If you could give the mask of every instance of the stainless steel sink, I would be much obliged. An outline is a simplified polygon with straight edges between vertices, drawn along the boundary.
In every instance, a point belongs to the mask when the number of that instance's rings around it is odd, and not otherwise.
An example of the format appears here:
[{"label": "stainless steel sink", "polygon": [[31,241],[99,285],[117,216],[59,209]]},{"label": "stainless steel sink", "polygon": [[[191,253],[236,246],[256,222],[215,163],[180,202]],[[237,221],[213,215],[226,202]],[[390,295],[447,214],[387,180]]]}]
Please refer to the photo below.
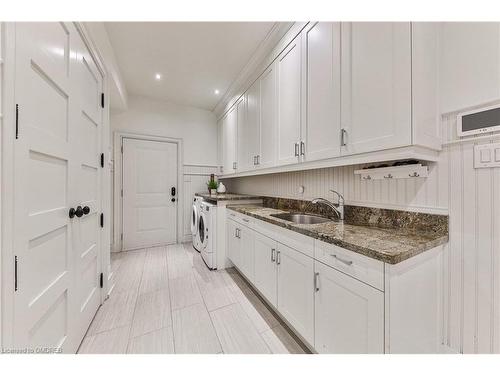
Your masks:
[{"label": "stainless steel sink", "polygon": [[270,216],[289,221],[298,224],[316,224],[328,222],[333,221],[327,218],[319,216],[307,214],[287,213],[283,213],[279,214],[271,214]]}]

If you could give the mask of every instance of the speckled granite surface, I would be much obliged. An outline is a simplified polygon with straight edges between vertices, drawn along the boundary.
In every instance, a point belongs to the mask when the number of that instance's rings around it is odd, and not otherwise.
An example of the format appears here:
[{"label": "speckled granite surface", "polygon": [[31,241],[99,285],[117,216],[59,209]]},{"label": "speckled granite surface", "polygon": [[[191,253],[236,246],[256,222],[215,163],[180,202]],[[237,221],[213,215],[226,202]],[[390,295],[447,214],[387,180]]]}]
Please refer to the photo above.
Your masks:
[{"label": "speckled granite surface", "polygon": [[[387,222],[398,224],[398,220],[380,219],[376,222],[386,223],[386,227],[373,225],[373,222],[368,225],[359,225],[362,220],[357,223],[351,223],[347,220],[343,222],[334,221],[318,224],[297,224],[270,216],[291,211],[281,209],[265,207],[261,205],[234,205],[227,208],[250,216],[320,240],[390,264],[396,264],[431,249],[448,241],[448,217],[436,218],[439,228],[432,229],[430,225],[427,225],[428,231],[417,225],[413,226],[408,223],[412,221],[408,219],[399,221],[407,224],[390,227]],[[365,210],[363,218],[370,218],[378,216]],[[404,211],[400,211],[403,215],[410,214]],[[433,216],[443,216],[441,215],[429,215]]]},{"label": "speckled granite surface", "polygon": [[209,201],[226,201],[241,200],[258,199],[262,199],[262,197],[256,196],[238,194],[226,193],[222,194],[218,194],[215,196],[213,196],[207,193],[196,193],[195,196],[200,196]]}]

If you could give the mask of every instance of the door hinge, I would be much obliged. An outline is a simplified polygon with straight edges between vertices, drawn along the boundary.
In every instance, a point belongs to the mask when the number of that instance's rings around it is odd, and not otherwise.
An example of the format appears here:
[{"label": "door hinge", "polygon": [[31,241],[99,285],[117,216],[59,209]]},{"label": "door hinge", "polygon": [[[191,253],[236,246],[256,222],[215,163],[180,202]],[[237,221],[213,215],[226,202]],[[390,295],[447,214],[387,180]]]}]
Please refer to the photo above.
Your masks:
[{"label": "door hinge", "polygon": [[102,168],[104,168],[104,153],[101,153],[100,158],[100,163]]},{"label": "door hinge", "polygon": [[104,215],[102,212],[100,215],[100,225],[102,229],[104,226]]},{"label": "door hinge", "polygon": [[101,93],[101,106],[103,109],[105,105],[104,102],[104,93]]},{"label": "door hinge", "polygon": [[104,284],[104,278],[103,273],[100,273],[99,280],[100,288],[103,288]]},{"label": "door hinge", "polygon": [[18,139],[19,131],[19,106],[20,105],[16,104],[15,115],[15,139]]},{"label": "door hinge", "polygon": [[18,289],[18,257],[16,256],[14,256],[14,290],[17,291]]}]

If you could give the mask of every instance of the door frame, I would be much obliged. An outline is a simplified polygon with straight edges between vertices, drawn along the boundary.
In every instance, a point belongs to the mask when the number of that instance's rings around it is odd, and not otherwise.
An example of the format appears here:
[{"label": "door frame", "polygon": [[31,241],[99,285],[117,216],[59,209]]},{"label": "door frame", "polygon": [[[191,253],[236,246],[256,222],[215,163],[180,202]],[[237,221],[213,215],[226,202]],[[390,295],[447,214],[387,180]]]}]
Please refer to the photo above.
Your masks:
[{"label": "door frame", "polygon": [[[11,109],[15,107],[15,42],[16,22],[0,22],[1,47],[0,52],[3,58],[2,67],[0,105],[2,112],[0,119],[2,130],[0,144],[0,172],[1,177],[0,190],[0,304],[0,342],[3,347],[12,347],[14,340],[13,334],[14,318],[14,283],[13,250],[14,232],[13,228],[14,218],[14,191],[15,111]],[[83,22],[65,22],[72,23],[95,62],[97,68],[102,76],[102,91],[107,99],[102,111],[101,138],[101,151],[110,161],[109,134],[109,91],[108,74],[102,57],[95,43],[92,39]],[[100,290],[101,305],[108,296],[108,283],[110,264],[110,248],[105,245],[110,243],[110,235],[109,226],[105,225],[100,234],[101,245],[98,250],[99,256],[100,272],[104,273],[103,286]],[[100,168],[101,180],[100,193],[101,209],[105,217],[110,217],[110,185],[109,164],[105,164],[105,168]]]},{"label": "door frame", "polygon": [[183,212],[183,192],[184,188],[183,173],[183,140],[180,138],[167,137],[119,131],[115,131],[113,139],[114,153],[113,193],[113,226],[112,251],[117,252],[123,251],[123,197],[121,193],[123,186],[123,152],[122,154],[123,138],[131,139],[162,142],[169,143],[173,143],[177,145],[177,189],[176,226],[176,244],[183,236],[182,232],[183,226],[182,222]]}]

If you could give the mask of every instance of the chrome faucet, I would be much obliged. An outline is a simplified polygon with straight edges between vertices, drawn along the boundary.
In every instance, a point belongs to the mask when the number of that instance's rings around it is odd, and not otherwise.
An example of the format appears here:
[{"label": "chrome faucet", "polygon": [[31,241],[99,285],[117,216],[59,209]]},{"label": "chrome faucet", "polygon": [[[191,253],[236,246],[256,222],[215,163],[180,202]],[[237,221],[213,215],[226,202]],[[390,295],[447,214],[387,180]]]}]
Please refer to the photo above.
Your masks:
[{"label": "chrome faucet", "polygon": [[336,191],[334,190],[330,190],[330,191],[338,196],[338,202],[336,203],[330,202],[329,200],[322,198],[316,198],[311,201],[312,204],[315,204],[322,203],[329,207],[333,209],[333,210],[341,221],[344,220],[344,199],[342,195]]}]

